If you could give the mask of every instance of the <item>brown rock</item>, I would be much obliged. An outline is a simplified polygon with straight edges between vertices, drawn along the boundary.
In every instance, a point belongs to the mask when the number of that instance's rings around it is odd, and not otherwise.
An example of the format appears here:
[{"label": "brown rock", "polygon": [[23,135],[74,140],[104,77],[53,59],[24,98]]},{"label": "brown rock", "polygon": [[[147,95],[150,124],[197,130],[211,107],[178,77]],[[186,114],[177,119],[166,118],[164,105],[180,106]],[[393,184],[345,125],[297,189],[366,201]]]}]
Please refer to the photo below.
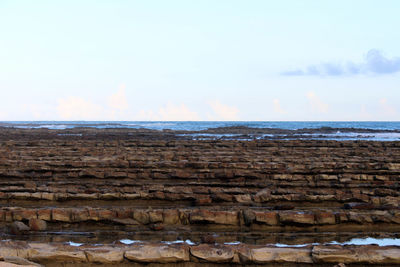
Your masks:
[{"label": "brown rock", "polygon": [[243,211],[243,216],[244,222],[246,226],[249,226],[255,221],[256,217],[255,213],[251,210],[247,209]]},{"label": "brown rock", "polygon": [[270,225],[278,225],[278,221],[277,212],[269,211],[256,211],[255,214],[255,221],[259,223]]},{"label": "brown rock", "polygon": [[210,196],[208,196],[198,195],[195,200],[195,202],[196,206],[200,206],[209,205],[212,203],[212,200]]},{"label": "brown rock", "polygon": [[0,262],[0,267],[22,267],[20,266],[29,267],[33,267],[42,266],[40,265],[24,264],[23,265],[14,263],[7,262],[3,261],[5,262]]},{"label": "brown rock", "polygon": [[163,220],[165,224],[170,225],[174,225],[179,223],[179,211],[177,210],[164,210],[163,213]]},{"label": "brown rock", "polygon": [[133,214],[133,218],[137,221],[142,224],[149,224],[150,222],[150,220],[149,215],[147,211],[139,210],[135,210]]},{"label": "brown rock", "polygon": [[17,235],[27,233],[29,231],[29,227],[25,224],[24,223],[19,221],[16,221],[12,223],[10,227],[11,233]]},{"label": "brown rock", "polygon": [[87,209],[73,209],[71,213],[73,223],[74,222],[79,222],[88,221],[89,219],[89,213]]},{"label": "brown rock", "polygon": [[122,262],[124,259],[124,250],[120,248],[106,247],[102,247],[99,249],[95,248],[91,249],[86,249],[85,251],[87,258],[89,262],[99,263],[106,264],[114,264]]},{"label": "brown rock", "polygon": [[125,258],[133,261],[142,262],[147,262],[168,263],[189,261],[189,250],[188,246],[184,245],[155,245],[148,244],[135,246],[130,247],[125,253]]},{"label": "brown rock", "polygon": [[69,209],[58,208],[56,209],[52,209],[52,219],[56,221],[67,222],[71,222],[71,213]]},{"label": "brown rock", "polygon": [[254,200],[257,202],[267,202],[271,200],[271,190],[267,188],[264,189],[260,191],[254,196]]},{"label": "brown rock", "polygon": [[197,210],[190,213],[190,222],[194,224],[199,223],[212,223],[216,224],[233,225],[237,225],[238,223],[238,215],[236,211],[211,211],[203,209],[199,210]]},{"label": "brown rock", "polygon": [[309,225],[313,225],[315,222],[314,214],[313,213],[301,212],[290,211],[286,212],[283,212],[279,213],[279,219],[280,223],[286,224],[291,225],[289,224]]},{"label": "brown rock", "polygon": [[116,218],[112,219],[113,222],[124,225],[139,225],[139,223],[135,220],[131,218],[119,219],[120,218]]},{"label": "brown rock", "polygon": [[35,210],[32,210],[24,209],[22,210],[14,210],[12,216],[13,216],[13,220],[19,221],[22,220],[28,220],[32,218],[37,218],[37,215]]},{"label": "brown rock", "polygon": [[[9,256],[3,257],[5,265],[0,265],[1,266],[24,266],[24,267],[28,266],[43,267],[43,265],[30,261],[21,257]],[[11,264],[13,265],[6,265],[6,263]]]},{"label": "brown rock", "polygon": [[51,219],[51,210],[49,209],[40,209],[37,211],[38,219],[39,219],[47,221],[50,221]]},{"label": "brown rock", "polygon": [[371,223],[373,222],[372,218],[370,214],[358,212],[354,212],[350,211],[347,215],[348,217],[348,221],[358,223],[358,224]]},{"label": "brown rock", "polygon": [[311,248],[288,248],[266,247],[262,247],[260,248],[256,248],[250,249],[251,261],[255,263],[271,263],[276,262],[283,263],[287,262],[288,263],[313,263],[311,256]]},{"label": "brown rock", "polygon": [[151,211],[147,214],[149,214],[149,221],[152,223],[158,223],[163,222],[163,214],[162,210],[157,210],[155,211]]},{"label": "brown rock", "polygon": [[239,203],[251,203],[252,201],[252,199],[250,195],[248,194],[243,194],[241,195],[234,195],[235,201]]},{"label": "brown rock", "polygon": [[29,222],[29,226],[31,231],[43,231],[47,229],[47,225],[46,221],[39,219],[30,219]]},{"label": "brown rock", "polygon": [[55,200],[55,194],[53,193],[42,193],[41,195],[41,199],[53,201]]},{"label": "brown rock", "polygon": [[1,260],[7,257],[14,257],[27,258],[29,253],[30,253],[30,248],[27,242],[21,241],[0,241],[0,260]]},{"label": "brown rock", "polygon": [[190,253],[197,258],[203,260],[203,261],[221,263],[226,262],[230,262],[233,260],[234,256],[234,250],[230,247],[226,246],[218,245],[200,244],[202,245],[195,246],[191,246],[190,249]]},{"label": "brown rock", "polygon": [[66,245],[54,245],[39,243],[31,243],[30,246],[32,249],[29,255],[29,260],[42,262],[43,261],[47,262],[50,261],[61,262],[65,261],[84,262],[86,261],[86,257],[85,253],[77,248]]},{"label": "brown rock", "polygon": [[400,264],[400,247],[379,247],[374,245],[358,246],[347,246],[333,245],[331,246],[314,246],[312,252],[312,256],[315,262],[322,263],[356,263],[381,264]]},{"label": "brown rock", "polygon": [[331,225],[336,224],[336,218],[334,213],[328,212],[317,212],[315,215],[316,223],[322,225],[330,224]]},{"label": "brown rock", "polygon": [[117,218],[119,219],[123,219],[132,218],[133,214],[132,210],[128,208],[124,209],[121,209],[117,210]]},{"label": "brown rock", "polygon": [[88,211],[88,220],[97,221],[101,220],[100,219],[99,215],[99,211],[96,209],[92,208],[88,208],[87,213]]},{"label": "brown rock", "polygon": [[111,210],[106,209],[102,209],[98,211],[99,220],[104,221],[111,220],[115,218],[116,218],[116,212]]}]

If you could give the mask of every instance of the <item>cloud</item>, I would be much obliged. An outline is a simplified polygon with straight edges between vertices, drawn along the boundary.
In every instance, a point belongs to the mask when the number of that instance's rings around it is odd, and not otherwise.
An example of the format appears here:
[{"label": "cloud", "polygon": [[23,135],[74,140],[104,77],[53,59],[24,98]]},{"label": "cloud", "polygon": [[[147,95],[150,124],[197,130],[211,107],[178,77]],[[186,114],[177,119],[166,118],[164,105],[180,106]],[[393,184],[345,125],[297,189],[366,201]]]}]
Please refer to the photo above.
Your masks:
[{"label": "cloud", "polygon": [[273,108],[275,113],[284,114],[288,113],[283,109],[282,108],[280,104],[280,100],[278,99],[274,99],[273,102]]},{"label": "cloud", "polygon": [[125,91],[125,85],[121,85],[119,90],[115,93],[111,95],[108,99],[108,105],[112,108],[118,110],[125,110],[128,108],[128,104]]},{"label": "cloud", "polygon": [[196,121],[200,120],[199,115],[195,112],[191,110],[184,104],[176,105],[172,103],[168,103],[168,104],[164,106],[159,108],[157,112],[143,110],[139,111],[138,116],[140,120],[163,121]]},{"label": "cloud", "polygon": [[228,121],[235,121],[239,119],[238,115],[239,111],[237,107],[231,106],[225,105],[227,104],[223,104],[219,101],[217,100],[215,101],[211,101],[208,103],[212,109],[214,114],[213,116],[209,116],[209,119],[219,121],[219,120]]},{"label": "cloud", "polygon": [[397,114],[397,112],[395,108],[391,105],[388,102],[386,98],[383,98],[379,100],[379,105],[381,109],[383,114],[387,116],[393,116]]},{"label": "cloud", "polygon": [[[64,120],[101,120],[99,121],[108,120],[125,120],[129,118],[127,111],[129,107],[126,95],[125,89],[125,85],[121,85],[117,91],[106,98],[108,104],[103,104],[101,105],[85,99],[81,97],[73,96],[62,98],[58,100],[57,111],[59,119]],[[31,108],[32,112],[35,111]]]},{"label": "cloud", "polygon": [[285,76],[347,76],[360,74],[367,75],[379,75],[386,74],[395,73],[400,71],[400,57],[389,58],[385,57],[382,52],[376,49],[370,49],[364,57],[364,61],[360,63],[355,63],[350,61],[343,63],[323,63],[315,65],[311,65],[303,69],[298,69],[282,72],[281,74]]},{"label": "cloud", "polygon": [[68,98],[59,99],[58,103],[57,110],[59,117],[63,120],[101,120],[104,111],[101,106],[91,102],[79,97],[66,97]]},{"label": "cloud", "polygon": [[307,95],[306,95],[313,110],[321,113],[325,113],[327,112],[329,107],[328,104],[325,103],[321,101],[319,97],[313,92],[308,92]]}]

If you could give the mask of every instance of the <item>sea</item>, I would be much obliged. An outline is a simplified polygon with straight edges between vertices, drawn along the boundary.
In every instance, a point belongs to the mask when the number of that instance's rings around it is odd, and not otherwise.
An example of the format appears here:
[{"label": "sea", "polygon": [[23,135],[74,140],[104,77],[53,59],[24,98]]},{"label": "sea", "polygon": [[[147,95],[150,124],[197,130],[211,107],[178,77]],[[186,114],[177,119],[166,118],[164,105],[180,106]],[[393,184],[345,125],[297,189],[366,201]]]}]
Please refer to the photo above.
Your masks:
[{"label": "sea", "polygon": [[[69,129],[80,127],[90,127],[102,129],[107,128],[125,128],[138,129],[142,128],[162,131],[168,129],[178,131],[200,131],[213,128],[228,127],[236,127],[238,126],[252,128],[263,128],[293,130],[329,128],[336,129],[334,132],[322,135],[318,133],[304,133],[303,136],[308,139],[348,140],[364,140],[387,141],[400,141],[400,121],[318,121],[2,121],[0,126],[5,127],[23,128],[27,129],[44,128],[60,130]],[[218,138],[229,135],[229,133],[215,135]],[[302,134],[295,137],[288,137],[288,139],[298,138],[302,138]],[[344,132],[343,129],[349,129]],[[235,136],[230,134],[231,138]],[[369,131],[374,129],[374,132]]]}]

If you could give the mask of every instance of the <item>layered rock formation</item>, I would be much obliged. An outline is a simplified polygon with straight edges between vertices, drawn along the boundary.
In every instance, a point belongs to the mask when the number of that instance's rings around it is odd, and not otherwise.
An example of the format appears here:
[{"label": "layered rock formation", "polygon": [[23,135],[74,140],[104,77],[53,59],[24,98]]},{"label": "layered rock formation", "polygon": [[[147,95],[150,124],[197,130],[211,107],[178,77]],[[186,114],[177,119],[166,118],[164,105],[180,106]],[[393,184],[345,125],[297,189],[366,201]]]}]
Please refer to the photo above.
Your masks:
[{"label": "layered rock formation", "polygon": [[78,247],[62,244],[31,243],[20,241],[2,241],[0,245],[0,259],[23,262],[24,260],[33,265],[38,262],[47,266],[58,266],[62,264],[83,266],[100,265],[117,266],[148,264],[175,264],[179,263],[183,266],[190,266],[219,264],[232,265],[257,265],[276,266],[280,265],[287,266],[331,266],[338,262],[343,263],[349,266],[361,264],[365,265],[394,266],[400,265],[400,247],[396,246],[381,247],[372,245],[356,246],[322,245],[300,247],[281,247],[249,245],[245,244],[235,245],[208,244],[192,245],[183,243],[171,244],[149,243],[143,242],[131,245],[118,244],[108,245],[83,245]]},{"label": "layered rock formation", "polygon": [[[49,264],[75,262],[87,263],[99,261],[106,265],[115,258],[122,264],[139,263],[160,263],[159,257],[169,259],[161,262],[202,262],[224,264],[274,264],[278,262],[321,265],[335,263],[399,264],[397,247],[346,247],[327,244],[333,241],[343,242],[355,237],[380,237],[397,238],[400,227],[400,142],[285,140],[260,140],[246,141],[224,140],[189,140],[170,131],[161,132],[146,130],[118,129],[75,129],[62,131],[42,129],[23,129],[1,128],[0,133],[0,220],[3,239],[24,240],[29,243],[2,242],[3,252],[20,251],[15,244],[21,245],[23,253],[14,255],[36,262]],[[117,241],[126,238],[143,241],[139,244],[123,245]],[[292,245],[307,245],[304,247],[273,247],[277,243]],[[67,241],[83,242],[82,246],[76,247],[65,245]],[[70,255],[70,249],[79,260],[59,255]],[[165,241],[180,241],[176,244],[159,243]],[[189,244],[178,243],[186,239],[190,240]]]}]

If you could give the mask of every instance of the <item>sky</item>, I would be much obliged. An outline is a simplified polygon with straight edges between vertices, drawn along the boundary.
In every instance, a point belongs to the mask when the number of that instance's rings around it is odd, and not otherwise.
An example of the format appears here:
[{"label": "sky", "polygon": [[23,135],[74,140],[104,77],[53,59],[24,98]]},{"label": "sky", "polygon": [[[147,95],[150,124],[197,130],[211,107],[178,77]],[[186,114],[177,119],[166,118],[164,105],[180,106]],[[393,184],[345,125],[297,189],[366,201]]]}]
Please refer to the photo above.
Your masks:
[{"label": "sky", "polygon": [[31,120],[65,120],[186,121],[247,121],[400,121],[400,0],[336,0],[332,1],[292,0],[271,1],[267,0],[204,0],[198,1],[176,0],[89,0],[47,1],[0,0],[0,121]]}]

